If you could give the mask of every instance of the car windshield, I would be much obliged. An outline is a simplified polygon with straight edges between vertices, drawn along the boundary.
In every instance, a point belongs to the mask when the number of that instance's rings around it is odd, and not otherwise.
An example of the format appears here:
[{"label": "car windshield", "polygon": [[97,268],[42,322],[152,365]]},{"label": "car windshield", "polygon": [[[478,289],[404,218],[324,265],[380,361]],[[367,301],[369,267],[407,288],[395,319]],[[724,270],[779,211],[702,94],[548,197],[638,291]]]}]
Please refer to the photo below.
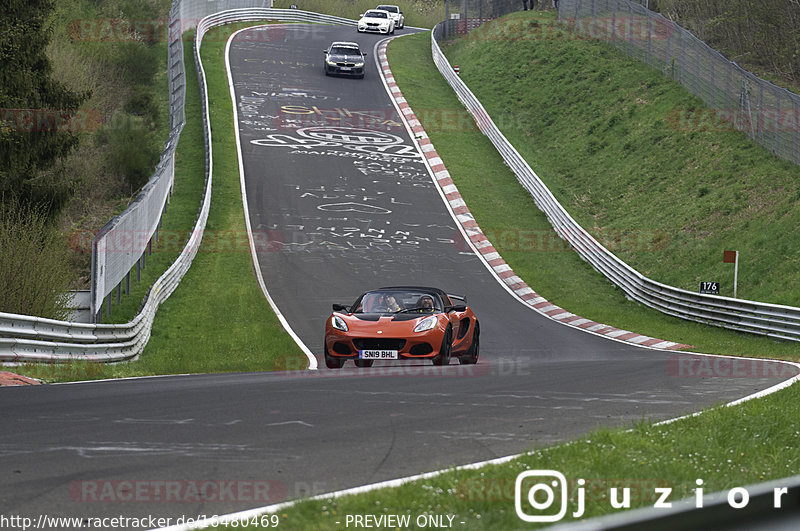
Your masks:
[{"label": "car windshield", "polygon": [[378,9],[384,10],[392,13],[396,13],[399,11],[397,7],[395,6],[379,6]]},{"label": "car windshield", "polygon": [[374,18],[388,18],[388,14],[384,12],[378,11],[368,11],[365,15],[365,17]]},{"label": "car windshield", "polygon": [[360,55],[360,51],[357,49],[352,47],[336,46],[330,49],[330,54],[341,55]]},{"label": "car windshield", "polygon": [[417,290],[381,290],[366,293],[357,301],[353,313],[398,313],[402,312],[421,313],[431,313],[442,310],[441,299],[435,294],[430,292]]}]

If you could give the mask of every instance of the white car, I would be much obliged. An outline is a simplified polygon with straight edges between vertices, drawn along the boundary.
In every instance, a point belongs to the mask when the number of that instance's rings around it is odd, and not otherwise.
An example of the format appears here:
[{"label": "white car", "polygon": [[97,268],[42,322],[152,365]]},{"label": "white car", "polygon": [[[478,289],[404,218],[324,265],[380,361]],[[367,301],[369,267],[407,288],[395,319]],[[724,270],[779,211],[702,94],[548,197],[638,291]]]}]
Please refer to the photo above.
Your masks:
[{"label": "white car", "polygon": [[398,6],[394,5],[380,5],[375,9],[380,10],[384,10],[390,13],[395,22],[395,27],[398,29],[404,29],[404,17],[403,13]]},{"label": "white car", "polygon": [[357,32],[374,32],[388,34],[393,34],[395,30],[395,24],[394,19],[388,11],[375,9],[368,11],[361,15],[361,19],[357,22]]}]

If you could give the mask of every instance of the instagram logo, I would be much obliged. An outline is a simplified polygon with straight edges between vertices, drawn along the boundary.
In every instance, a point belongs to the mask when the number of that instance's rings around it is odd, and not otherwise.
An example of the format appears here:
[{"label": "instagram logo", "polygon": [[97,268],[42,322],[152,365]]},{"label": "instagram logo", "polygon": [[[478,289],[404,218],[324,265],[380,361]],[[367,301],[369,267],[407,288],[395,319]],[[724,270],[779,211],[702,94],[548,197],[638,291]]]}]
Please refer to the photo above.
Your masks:
[{"label": "instagram logo", "polygon": [[[567,507],[567,484],[565,476],[560,472],[553,470],[531,470],[520,473],[517,477],[515,484],[515,509],[518,517],[527,522],[558,522],[566,515]],[[556,507],[557,513],[552,509],[557,496],[560,498],[560,504]],[[523,501],[526,505],[523,509]]]}]

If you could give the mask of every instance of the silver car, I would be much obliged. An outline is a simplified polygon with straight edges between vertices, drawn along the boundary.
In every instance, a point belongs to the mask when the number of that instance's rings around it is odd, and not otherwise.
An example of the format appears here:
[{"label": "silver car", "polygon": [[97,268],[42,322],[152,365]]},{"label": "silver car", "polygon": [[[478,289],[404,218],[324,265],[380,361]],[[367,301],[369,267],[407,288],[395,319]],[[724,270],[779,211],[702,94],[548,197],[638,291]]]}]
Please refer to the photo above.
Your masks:
[{"label": "silver car", "polygon": [[360,19],[357,24],[357,32],[374,32],[386,34],[393,34],[395,30],[395,23],[394,19],[388,11],[373,9],[362,14]]},{"label": "silver car", "polygon": [[375,9],[387,11],[394,20],[395,22],[395,26],[398,30],[404,28],[404,17],[403,13],[398,6],[394,5],[380,5]]}]

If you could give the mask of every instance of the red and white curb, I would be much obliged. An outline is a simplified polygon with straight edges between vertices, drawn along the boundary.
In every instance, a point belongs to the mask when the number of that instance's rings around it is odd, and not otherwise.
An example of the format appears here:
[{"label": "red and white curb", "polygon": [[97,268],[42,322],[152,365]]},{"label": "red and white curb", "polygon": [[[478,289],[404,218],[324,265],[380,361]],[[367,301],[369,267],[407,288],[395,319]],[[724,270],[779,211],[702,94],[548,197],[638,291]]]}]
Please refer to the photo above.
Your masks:
[{"label": "red and white curb", "polygon": [[400,111],[401,116],[411,131],[451,209],[475,248],[501,281],[521,300],[543,315],[566,325],[620,341],[661,350],[678,350],[691,347],[687,345],[651,337],[621,329],[584,318],[553,304],[537,293],[522,280],[502,258],[496,249],[481,230],[459,192],[450,175],[419,120],[409,106],[395,80],[387,60],[386,49],[389,39],[379,44],[378,51],[379,68],[386,84]]},{"label": "red and white curb", "polygon": [[14,386],[33,385],[37,385],[41,384],[41,382],[33,378],[23,376],[13,373],[4,371],[0,371],[0,386]]}]

